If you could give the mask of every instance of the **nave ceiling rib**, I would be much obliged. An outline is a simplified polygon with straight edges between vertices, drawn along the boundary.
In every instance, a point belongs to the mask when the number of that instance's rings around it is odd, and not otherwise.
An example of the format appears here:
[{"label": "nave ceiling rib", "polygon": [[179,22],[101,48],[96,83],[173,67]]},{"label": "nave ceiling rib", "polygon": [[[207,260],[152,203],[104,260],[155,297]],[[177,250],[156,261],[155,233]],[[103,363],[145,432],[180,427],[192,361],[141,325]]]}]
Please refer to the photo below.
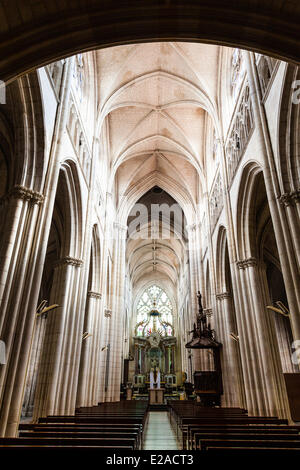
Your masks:
[{"label": "nave ceiling rib", "polygon": [[[120,46],[113,49],[97,51],[97,68],[99,87],[98,93],[100,101],[97,126],[99,134],[103,125],[107,127],[109,139],[110,180],[109,185],[110,191],[114,196],[121,224],[126,225],[127,218],[135,204],[156,185],[174,198],[174,203],[178,203],[184,212],[187,225],[195,221],[196,208],[205,189],[207,150],[204,139],[208,124],[213,126],[219,135],[218,86],[219,46],[211,46],[170,42]],[[145,240],[133,243],[131,239],[127,240],[127,257],[129,272],[134,284],[140,282],[141,277],[160,273],[170,279],[173,285],[177,283],[187,247],[185,238],[174,243],[175,238],[180,236],[175,226],[169,240],[153,239],[145,245]]]}]

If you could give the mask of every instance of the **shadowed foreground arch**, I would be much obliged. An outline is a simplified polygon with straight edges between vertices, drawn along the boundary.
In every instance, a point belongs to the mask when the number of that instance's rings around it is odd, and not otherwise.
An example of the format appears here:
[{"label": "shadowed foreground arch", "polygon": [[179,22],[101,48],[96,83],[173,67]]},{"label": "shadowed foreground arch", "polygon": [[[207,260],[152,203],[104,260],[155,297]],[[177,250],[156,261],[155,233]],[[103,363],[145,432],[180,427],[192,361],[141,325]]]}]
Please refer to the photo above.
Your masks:
[{"label": "shadowed foreground arch", "polygon": [[124,1],[100,0],[67,0],[61,3],[50,0],[37,2],[12,0],[7,4],[4,0],[0,0],[0,78],[6,81],[32,69],[77,52],[116,45],[159,40],[193,41],[235,46],[260,52],[299,63],[300,55],[300,3],[295,1],[284,2],[279,0],[240,0],[236,2],[229,0],[130,0]]}]

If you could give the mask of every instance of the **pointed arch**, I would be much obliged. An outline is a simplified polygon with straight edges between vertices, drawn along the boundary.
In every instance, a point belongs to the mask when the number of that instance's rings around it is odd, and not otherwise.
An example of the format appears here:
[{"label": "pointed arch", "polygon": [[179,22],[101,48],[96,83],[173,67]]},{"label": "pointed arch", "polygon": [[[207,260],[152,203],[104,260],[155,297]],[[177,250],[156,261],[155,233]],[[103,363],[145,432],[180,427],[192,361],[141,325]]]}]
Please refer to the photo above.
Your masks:
[{"label": "pointed arch", "polygon": [[255,241],[255,234],[254,232],[255,228],[251,222],[253,215],[253,199],[256,189],[256,184],[260,176],[263,177],[263,170],[257,162],[251,161],[244,167],[241,178],[239,188],[237,202],[236,220],[237,234],[237,239],[238,259],[245,259],[254,256],[256,249],[254,239]]},{"label": "pointed arch", "polygon": [[58,204],[57,210],[60,220],[60,230],[62,243],[61,246],[61,256],[71,256],[77,258],[81,258],[82,247],[83,241],[82,237],[83,229],[83,221],[81,187],[77,168],[75,163],[71,160],[66,160],[62,163],[58,182],[56,199]]},{"label": "pointed arch", "polygon": [[138,200],[148,191],[154,186],[158,186],[164,190],[172,196],[174,200],[178,202],[182,208],[187,219],[187,223],[190,224],[193,222],[195,214],[195,205],[189,193],[177,182],[172,179],[167,177],[156,171],[154,171],[146,178],[128,189],[128,190],[124,195],[120,203],[118,210],[118,218],[122,225],[126,225],[127,219],[131,209]]},{"label": "pointed arch", "polygon": [[6,104],[1,107],[0,121],[1,135],[0,151],[5,154],[8,175],[7,192],[15,185],[20,185],[28,189],[41,193],[43,192],[43,185],[45,173],[45,153],[44,114],[38,76],[35,71],[9,84],[6,89]]},{"label": "pointed arch", "polygon": [[299,134],[300,122],[300,98],[299,90],[300,76],[300,68],[291,64],[286,64],[285,79],[283,80],[279,119],[278,120],[278,137],[279,177],[282,195],[283,194],[299,190],[300,186],[300,138]]},{"label": "pointed arch", "polygon": [[216,272],[216,287],[217,293],[223,292],[227,291],[228,288],[226,276],[226,259],[227,239],[226,230],[224,226],[220,226],[218,232],[216,252],[215,260]]}]

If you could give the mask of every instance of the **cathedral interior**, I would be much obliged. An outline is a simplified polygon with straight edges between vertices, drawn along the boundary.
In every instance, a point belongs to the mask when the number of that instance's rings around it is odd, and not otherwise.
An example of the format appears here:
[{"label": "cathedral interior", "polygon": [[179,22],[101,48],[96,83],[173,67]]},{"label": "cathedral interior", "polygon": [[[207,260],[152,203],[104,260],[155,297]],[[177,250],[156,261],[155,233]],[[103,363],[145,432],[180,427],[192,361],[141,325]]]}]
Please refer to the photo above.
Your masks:
[{"label": "cathedral interior", "polygon": [[[18,25],[10,25],[16,42],[24,40],[25,47],[17,53],[6,23],[16,4],[14,0],[1,19],[1,33],[7,53],[0,61],[0,152],[0,445],[18,445],[17,439],[46,438],[35,423],[67,422],[70,417],[95,410],[96,415],[126,409],[142,413],[168,413],[172,429],[188,405],[214,420],[221,409],[233,419],[265,424],[275,420],[287,428],[300,424],[300,220],[300,149],[299,126],[300,113],[299,28],[289,46],[282,37],[272,40],[272,29],[259,22],[256,43],[251,34],[229,38],[225,26],[215,38],[207,25],[201,41],[194,31],[196,25],[191,21],[190,36],[170,33],[171,19],[161,20],[165,33],[149,37],[145,17],[145,33],[135,33],[129,39],[121,26],[114,42],[109,31],[96,39],[97,14],[82,21],[82,37],[70,30],[63,45],[62,30],[45,46],[48,29],[32,30],[32,38]],[[151,442],[142,448],[176,449],[181,444],[159,447]],[[289,446],[300,447],[300,427]],[[91,24],[89,34],[84,32],[85,20]],[[26,23],[21,6],[19,13]]]}]

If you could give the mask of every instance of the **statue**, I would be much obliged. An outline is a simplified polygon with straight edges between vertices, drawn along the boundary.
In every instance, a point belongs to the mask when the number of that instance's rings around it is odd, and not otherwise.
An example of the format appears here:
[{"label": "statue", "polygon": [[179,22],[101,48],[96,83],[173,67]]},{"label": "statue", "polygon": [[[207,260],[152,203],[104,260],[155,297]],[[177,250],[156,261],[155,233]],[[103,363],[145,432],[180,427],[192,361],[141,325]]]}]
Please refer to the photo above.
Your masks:
[{"label": "statue", "polygon": [[152,389],[154,388],[154,384],[156,384],[156,388],[160,388],[160,370],[158,366],[155,364],[157,364],[155,358],[152,362],[153,367],[151,367],[150,374],[150,389]]}]

